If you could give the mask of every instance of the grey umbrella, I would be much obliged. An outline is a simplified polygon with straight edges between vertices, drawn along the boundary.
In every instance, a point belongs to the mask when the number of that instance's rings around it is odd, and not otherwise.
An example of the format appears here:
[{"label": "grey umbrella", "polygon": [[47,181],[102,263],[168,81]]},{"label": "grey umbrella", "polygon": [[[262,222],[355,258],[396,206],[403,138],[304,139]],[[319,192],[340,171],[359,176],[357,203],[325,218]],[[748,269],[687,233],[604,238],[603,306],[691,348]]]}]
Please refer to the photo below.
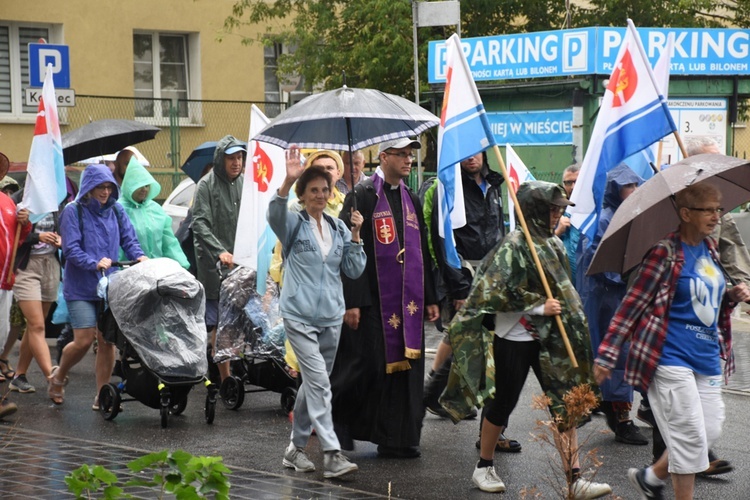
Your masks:
[{"label": "grey umbrella", "polygon": [[62,137],[64,163],[68,165],[85,159],[117,152],[128,146],[152,139],[162,129],[133,120],[105,119],[91,122],[79,128],[66,133]]},{"label": "grey umbrella", "polygon": [[728,211],[750,200],[750,161],[733,157],[714,154],[703,154],[684,159],[657,174],[642,185],[622,203],[613,216],[611,222],[600,243],[586,274],[592,274],[609,271],[623,273],[638,265],[651,247],[670,232],[678,229],[679,219],[672,195],[695,183],[705,181],[716,186],[722,194],[722,206]]},{"label": "grey umbrella", "polygon": [[416,135],[438,124],[439,120],[436,116],[404,98],[372,89],[349,88],[345,86],[338,89],[308,96],[279,115],[257,134],[253,139],[287,148],[294,144],[304,148],[316,148],[338,150],[357,150],[389,140]]},{"label": "grey umbrella", "polygon": [[294,144],[302,148],[314,148],[349,151],[350,172],[352,172],[352,152],[376,144],[394,139],[417,135],[439,123],[438,117],[404,98],[372,89],[349,88],[345,85],[341,88],[308,96],[279,115],[252,139],[273,144],[287,149]]}]

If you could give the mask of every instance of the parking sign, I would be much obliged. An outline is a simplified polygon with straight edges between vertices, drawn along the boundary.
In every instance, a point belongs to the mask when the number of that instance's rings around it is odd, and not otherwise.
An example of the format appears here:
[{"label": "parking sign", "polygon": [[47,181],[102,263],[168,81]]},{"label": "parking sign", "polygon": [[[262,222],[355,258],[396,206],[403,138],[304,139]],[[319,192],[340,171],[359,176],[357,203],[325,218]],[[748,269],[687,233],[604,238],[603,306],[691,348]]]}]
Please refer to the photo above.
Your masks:
[{"label": "parking sign", "polygon": [[46,68],[47,64],[52,64],[53,79],[55,87],[62,89],[70,88],[70,69],[69,46],[65,45],[57,45],[42,43],[31,43],[28,45],[29,51],[29,65],[30,87],[43,87]]}]

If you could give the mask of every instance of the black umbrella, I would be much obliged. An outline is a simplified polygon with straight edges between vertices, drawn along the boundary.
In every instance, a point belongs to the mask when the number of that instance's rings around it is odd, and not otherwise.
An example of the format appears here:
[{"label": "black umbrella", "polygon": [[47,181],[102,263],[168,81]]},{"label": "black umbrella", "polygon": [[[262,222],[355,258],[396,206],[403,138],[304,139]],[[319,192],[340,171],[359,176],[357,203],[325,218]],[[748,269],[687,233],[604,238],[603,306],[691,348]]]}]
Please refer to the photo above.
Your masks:
[{"label": "black umbrella", "polygon": [[133,120],[109,119],[92,122],[63,135],[62,140],[64,163],[68,165],[91,157],[104,155],[117,152],[128,146],[152,139],[162,129]]}]

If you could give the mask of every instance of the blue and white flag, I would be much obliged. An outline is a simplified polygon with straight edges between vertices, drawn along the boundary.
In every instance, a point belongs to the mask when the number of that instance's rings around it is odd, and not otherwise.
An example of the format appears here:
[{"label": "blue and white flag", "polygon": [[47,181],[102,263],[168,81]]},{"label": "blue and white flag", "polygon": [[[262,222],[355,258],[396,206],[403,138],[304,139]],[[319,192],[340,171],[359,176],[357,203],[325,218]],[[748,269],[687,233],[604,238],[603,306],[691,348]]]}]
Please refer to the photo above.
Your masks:
[{"label": "blue and white flag", "polygon": [[27,176],[22,201],[19,205],[19,209],[26,208],[30,213],[30,219],[32,223],[36,223],[49,213],[58,211],[59,205],[65,198],[67,194],[61,135],[59,123],[51,63],[47,69],[41,97],[39,103],[34,133],[27,165]]},{"label": "blue and white flag", "polygon": [[628,28],[600,107],[599,113],[581,169],[579,176],[571,197],[576,206],[569,208],[572,224],[592,241],[597,228],[606,182],[606,174],[626,158],[646,148],[663,137],[675,131],[676,127],[667,106],[667,102],[657,84],[632,21],[628,20]]},{"label": "blue and white flag", "polygon": [[455,33],[446,42],[447,58],[445,91],[438,134],[438,203],[439,233],[445,243],[446,262],[454,268],[461,268],[453,234],[453,228],[459,228],[466,224],[466,220],[460,170],[460,162],[494,145],[494,137],[491,131],[484,107],[469,69],[468,63],[462,51],[459,37]]},{"label": "blue and white flag", "polygon": [[[623,161],[637,174],[646,181],[661,169],[661,160],[659,152],[661,147],[662,142],[661,140],[656,143],[635,154],[630,156]],[[660,91],[661,95],[667,100],[669,91],[670,67],[674,43],[674,33],[669,33],[666,45],[655,65],[653,71],[657,87]]]}]

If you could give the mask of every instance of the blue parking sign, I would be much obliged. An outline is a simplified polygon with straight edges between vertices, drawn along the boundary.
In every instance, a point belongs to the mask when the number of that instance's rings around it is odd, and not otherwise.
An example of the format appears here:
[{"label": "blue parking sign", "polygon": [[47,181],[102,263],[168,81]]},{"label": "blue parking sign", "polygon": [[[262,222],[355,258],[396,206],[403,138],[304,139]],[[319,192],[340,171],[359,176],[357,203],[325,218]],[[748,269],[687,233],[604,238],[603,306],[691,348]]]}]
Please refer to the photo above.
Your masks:
[{"label": "blue parking sign", "polygon": [[55,88],[70,88],[70,69],[69,46],[65,45],[57,45],[42,43],[31,43],[28,45],[29,53],[29,65],[30,87],[42,87],[44,82],[46,68],[48,64],[52,64],[53,80]]}]

